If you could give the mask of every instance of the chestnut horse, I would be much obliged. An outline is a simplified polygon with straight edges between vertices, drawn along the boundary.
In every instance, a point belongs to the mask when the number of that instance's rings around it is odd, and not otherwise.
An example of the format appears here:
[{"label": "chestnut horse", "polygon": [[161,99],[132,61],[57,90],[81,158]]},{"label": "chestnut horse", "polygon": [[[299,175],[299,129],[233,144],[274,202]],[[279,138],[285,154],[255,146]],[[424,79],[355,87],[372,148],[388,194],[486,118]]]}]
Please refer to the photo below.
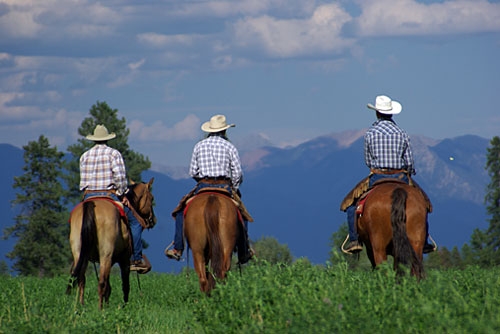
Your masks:
[{"label": "chestnut horse", "polygon": [[235,249],[236,242],[243,232],[243,226],[240,221],[238,208],[230,197],[226,195],[214,192],[201,192],[196,195],[188,202],[185,213],[184,228],[184,232],[189,248],[191,248],[194,262],[194,268],[198,275],[199,279],[200,290],[208,294],[214,288],[216,283],[214,277],[222,281],[231,267],[232,254]]},{"label": "chestnut horse", "polygon": [[[111,288],[109,279],[111,268],[117,262],[121,270],[122,289],[125,303],[127,303],[130,287],[129,275],[130,271],[130,260],[132,252],[132,241],[129,228],[122,207],[110,197],[91,197],[77,205],[70,214],[70,244],[74,260],[71,269],[71,278],[66,293],[70,294],[72,289],[78,284],[80,304],[84,305],[84,292],[88,262],[99,262],[99,280],[98,284],[99,304],[99,309],[102,309],[103,301],[108,302],[111,292]],[[132,183],[126,196],[141,225],[151,228],[155,225],[156,219],[153,209],[153,196],[151,192],[151,187],[154,180],[153,178],[147,183]]]},{"label": "chestnut horse", "polygon": [[426,221],[428,204],[421,191],[417,188],[402,182],[383,180],[379,184],[375,183],[373,189],[369,192],[363,205],[363,213],[357,216],[357,231],[359,235],[359,241],[366,245],[367,254],[373,268],[387,260],[387,254],[394,257],[394,268],[400,276],[405,272],[399,266],[410,266],[411,274],[420,279],[424,277],[423,260],[423,249],[426,238]]}]

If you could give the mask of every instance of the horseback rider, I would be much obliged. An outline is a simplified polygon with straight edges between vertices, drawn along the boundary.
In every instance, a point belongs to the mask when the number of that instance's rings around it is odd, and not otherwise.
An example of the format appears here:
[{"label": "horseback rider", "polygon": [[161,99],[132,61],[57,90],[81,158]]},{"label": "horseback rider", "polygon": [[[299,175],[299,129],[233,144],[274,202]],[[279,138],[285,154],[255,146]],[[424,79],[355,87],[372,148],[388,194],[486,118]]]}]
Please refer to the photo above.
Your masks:
[{"label": "horseback rider", "polygon": [[[178,205],[172,213],[176,223],[174,241],[165,250],[165,255],[169,258],[179,261],[182,255],[184,248],[183,226],[184,222],[184,211],[185,205],[188,199],[198,193],[202,188],[218,188],[227,190],[232,198],[238,202],[240,210],[242,214],[244,225],[244,237],[238,241],[238,246],[239,262],[242,264],[247,262],[253,257],[253,250],[250,249],[248,238],[248,221],[253,221],[252,217],[249,215],[240,199],[241,195],[239,187],[243,179],[243,175],[238,151],[234,145],[229,141],[226,135],[226,130],[236,125],[226,123],[226,117],[223,115],[214,115],[209,121],[202,124],[201,129],[208,134],[206,138],[198,142],[194,147],[191,160],[189,174],[197,183],[193,190],[182,198]],[[173,243],[173,249],[170,248]]]},{"label": "horseback rider", "polygon": [[[391,100],[388,96],[381,95],[376,97],[375,106],[369,103],[367,108],[375,110],[377,119],[364,135],[364,154],[365,162],[370,170],[369,176],[360,182],[346,197],[341,205],[341,210],[346,211],[349,230],[348,238],[349,242],[342,250],[348,253],[356,253],[362,250],[362,245],[358,240],[358,235],[355,228],[355,219],[356,203],[357,199],[377,181],[386,178],[391,178],[400,180],[418,187],[418,186],[410,177],[416,174],[414,166],[413,156],[410,144],[410,139],[407,133],[398,126],[393,119],[392,116],[401,112],[402,106],[399,102]],[[428,222],[426,217],[426,240],[424,246],[423,252],[428,253],[436,250],[436,246],[428,243]],[[432,209],[429,200],[429,208],[428,213]],[[423,191],[424,197],[428,198]]]},{"label": "horseback rider", "polygon": [[93,135],[86,136],[86,139],[96,142],[94,146],[82,154],[80,158],[80,190],[84,192],[83,200],[93,197],[110,197],[116,201],[122,203],[126,214],[132,235],[133,247],[130,270],[145,273],[149,272],[151,268],[149,261],[145,261],[142,254],[142,237],[143,227],[135,216],[130,208],[130,203],[125,195],[128,190],[125,165],[121,153],[115,149],[107,146],[107,141],[116,137],[116,133],[108,133],[107,128],[103,125],[96,125]]}]

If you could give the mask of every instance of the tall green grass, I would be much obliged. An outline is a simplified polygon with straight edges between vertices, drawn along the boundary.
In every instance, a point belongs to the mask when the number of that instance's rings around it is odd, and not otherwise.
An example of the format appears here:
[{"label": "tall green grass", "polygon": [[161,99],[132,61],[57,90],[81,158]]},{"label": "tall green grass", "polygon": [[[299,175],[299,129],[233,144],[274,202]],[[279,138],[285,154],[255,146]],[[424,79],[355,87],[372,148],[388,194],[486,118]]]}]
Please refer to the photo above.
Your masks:
[{"label": "tall green grass", "polygon": [[135,274],[131,275],[131,291],[129,304],[123,305],[120,276],[113,275],[111,283],[113,288],[110,300],[102,312],[98,310],[97,281],[95,275],[88,275],[84,306],[79,305],[76,289],[70,297],[64,294],[68,277],[45,279],[30,277],[0,277],[0,333],[252,333],[471,333],[500,333],[500,267],[487,270],[473,267],[464,270],[428,271],[426,280],[419,282],[409,276],[396,283],[394,271],[386,265],[373,272],[350,271],[342,264],[331,267],[315,266],[300,260],[291,265],[271,265],[262,263],[245,267],[242,272],[233,270],[224,284],[218,285],[209,298],[200,293],[195,273],[142,275],[139,282]]}]

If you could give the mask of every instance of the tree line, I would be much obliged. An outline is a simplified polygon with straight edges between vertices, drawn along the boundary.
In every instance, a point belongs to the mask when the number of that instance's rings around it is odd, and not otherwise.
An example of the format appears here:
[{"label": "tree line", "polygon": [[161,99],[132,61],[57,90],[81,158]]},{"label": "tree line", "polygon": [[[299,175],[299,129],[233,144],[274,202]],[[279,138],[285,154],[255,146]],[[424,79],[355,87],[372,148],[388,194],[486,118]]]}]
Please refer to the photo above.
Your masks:
[{"label": "tree line", "polygon": [[[19,214],[15,217],[13,225],[4,229],[3,239],[14,238],[18,239],[13,250],[6,255],[13,263],[12,269],[20,275],[30,276],[49,277],[67,272],[72,260],[68,239],[69,231],[69,213],[73,206],[81,200],[81,193],[79,189],[79,158],[84,152],[92,147],[93,143],[84,137],[92,133],[97,124],[104,124],[110,132],[114,132],[117,136],[107,144],[120,151],[125,162],[128,178],[141,183],[141,173],[151,167],[150,159],[130,149],[128,142],[129,130],[126,126],[126,119],[118,117],[118,110],[110,108],[107,103],[97,101],[89,111],[90,116],[85,118],[78,129],[78,134],[82,136],[75,144],[69,146],[66,154],[51,146],[48,139],[41,134],[37,141],[32,141],[24,146],[24,174],[14,178],[13,187],[18,190],[12,204],[19,208]],[[427,256],[426,263],[427,268],[462,268],[472,264],[487,267],[500,265],[500,137],[493,137],[488,148],[486,165],[491,181],[487,186],[485,199],[486,209],[490,217],[488,229],[483,230],[475,229],[471,237],[470,244],[465,244],[460,251],[456,246],[450,251],[445,246]],[[272,263],[290,264],[294,259],[288,245],[280,245],[274,237],[264,237],[255,242],[254,246],[260,258]],[[339,249],[344,237],[347,233],[347,225],[345,224],[331,236],[330,263],[347,262],[351,269],[366,269],[371,267],[366,257],[360,260],[356,257],[342,254]],[[9,272],[5,261],[0,261],[0,274]]]}]

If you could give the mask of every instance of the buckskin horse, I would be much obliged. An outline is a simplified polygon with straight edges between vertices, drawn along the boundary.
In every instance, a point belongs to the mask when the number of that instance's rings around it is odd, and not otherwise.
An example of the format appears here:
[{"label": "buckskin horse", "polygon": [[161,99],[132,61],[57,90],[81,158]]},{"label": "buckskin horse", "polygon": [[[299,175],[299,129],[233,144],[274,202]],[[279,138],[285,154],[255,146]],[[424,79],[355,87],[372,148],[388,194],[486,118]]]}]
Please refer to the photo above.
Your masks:
[{"label": "buckskin horse", "polygon": [[419,189],[400,181],[388,180],[382,180],[376,183],[366,196],[362,205],[362,213],[357,213],[357,221],[356,226],[360,241],[366,246],[367,254],[373,268],[387,260],[387,256],[391,255],[394,259],[394,268],[400,277],[404,272],[400,266],[410,266],[411,274],[420,279],[424,277],[423,258],[423,249],[426,238],[426,221],[428,206],[428,202]]},{"label": "buckskin horse", "polygon": [[188,202],[185,209],[184,232],[189,248],[191,248],[194,262],[194,267],[199,279],[200,290],[208,295],[214,287],[216,283],[215,278],[219,280],[225,279],[227,273],[231,267],[232,254],[235,249],[236,242],[243,232],[243,225],[240,221],[241,217],[238,208],[229,196],[219,193],[211,191],[201,191]]},{"label": "buckskin horse", "polygon": [[[124,303],[128,302],[130,287],[129,275],[130,271],[130,260],[132,252],[132,246],[130,230],[122,207],[111,198],[112,197],[92,197],[78,204],[70,214],[70,234],[69,238],[73,259],[71,270],[71,278],[65,293],[70,294],[72,289],[78,284],[80,304],[84,305],[84,292],[86,279],[85,274],[89,262],[99,262],[98,292],[99,296],[99,309],[102,309],[103,301],[108,302],[111,292],[111,288],[109,279],[111,268],[115,263],[119,264],[121,275]],[[129,201],[131,208],[135,212],[140,224],[147,228],[153,227],[156,223],[156,218],[153,209],[153,196],[151,192],[151,188],[154,178],[147,183],[131,183],[128,188],[129,190],[126,195]]]}]

